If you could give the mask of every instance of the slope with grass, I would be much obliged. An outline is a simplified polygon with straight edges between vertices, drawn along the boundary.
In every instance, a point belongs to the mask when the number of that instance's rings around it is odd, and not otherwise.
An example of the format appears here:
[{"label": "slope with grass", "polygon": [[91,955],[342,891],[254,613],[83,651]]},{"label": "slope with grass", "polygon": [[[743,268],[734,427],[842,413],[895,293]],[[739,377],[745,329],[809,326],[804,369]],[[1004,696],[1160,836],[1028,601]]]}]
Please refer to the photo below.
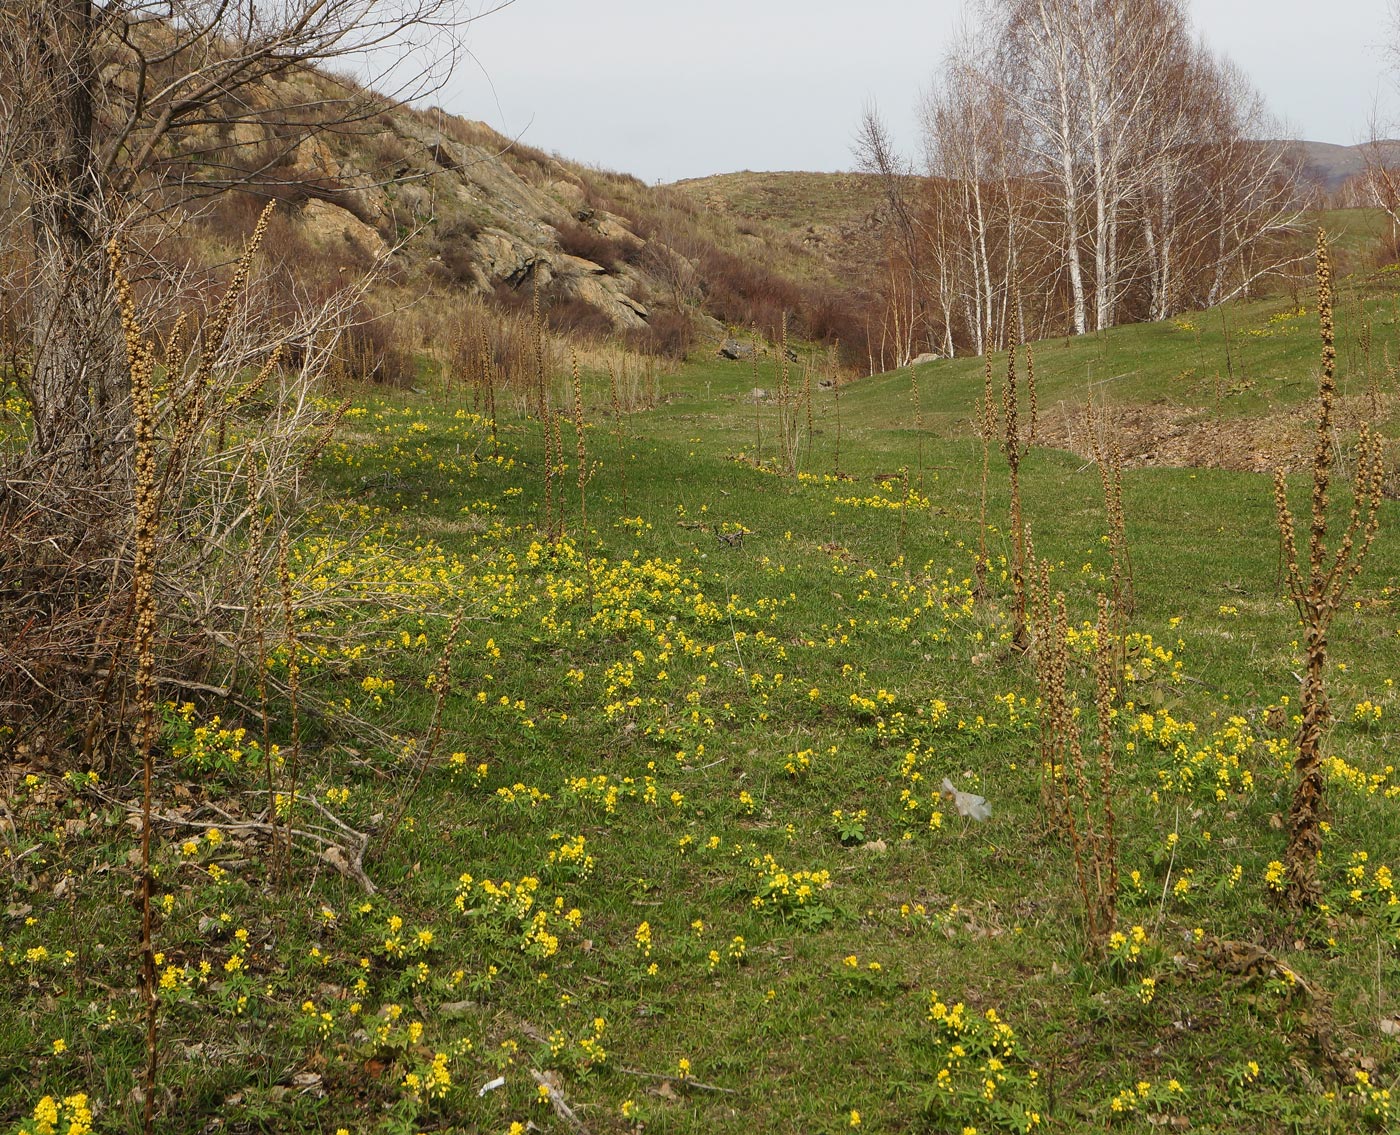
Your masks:
[{"label": "slope with grass", "polygon": [[675,182],[674,190],[707,209],[731,218],[739,227],[760,231],[760,225],[800,241],[804,247],[828,261],[838,272],[849,272],[854,268],[868,268],[880,251],[885,194],[878,176],[860,173],[760,172],[743,171]]},{"label": "slope with grass", "polygon": [[[452,326],[462,308],[487,308],[504,321],[539,302],[551,332],[567,347],[617,337],[636,353],[680,358],[698,336],[716,338],[728,324],[776,335],[782,315],[814,337],[856,339],[865,322],[854,289],[835,263],[781,226],[747,222],[704,206],[674,187],[652,187],[629,175],[593,168],[500,135],[484,124],[440,111],[370,104],[355,128],[322,131],[289,149],[278,131],[279,113],[330,80],[312,71],[250,95],[267,112],[265,127],[252,122],[237,155],[248,167],[246,184],[210,199],[178,200],[161,253],[167,262],[188,268],[233,260],[267,199],[278,201],[272,245],[287,277],[285,300],[323,297],[354,285],[368,271],[375,279],[360,317],[381,316],[379,337],[395,340],[399,371],[409,352],[447,354],[452,333],[418,336],[387,315],[410,307],[430,327]],[[386,377],[382,350],[369,366],[349,369]],[[392,376],[412,385],[413,373]]]},{"label": "slope with grass", "polygon": [[[1270,480],[1247,469],[1298,452],[1315,365],[1312,321],[1275,302],[1034,347],[1039,437],[1020,468],[1035,549],[1070,606],[1073,686],[1092,736],[1095,597],[1112,576],[1099,474],[1079,455],[1074,410],[1091,390],[1121,417],[1150,412],[1207,438],[1179,456],[1134,443],[1124,495],[1137,601],[1115,674],[1113,799],[1119,843],[1118,931],[1101,955],[1088,949],[1074,849],[1047,809],[1034,667],[1011,648],[1006,460],[991,454],[988,593],[973,594],[983,454],[972,426],[983,361],[952,360],[904,373],[828,387],[820,352],[789,368],[704,362],[665,378],[658,409],[613,418],[606,380],[584,375],[581,437],[566,423],[548,453],[538,422],[503,413],[494,430],[461,382],[359,400],[317,465],[328,503],[291,556],[302,679],[325,709],[303,723],[303,798],[293,804],[280,766],[272,812],[336,845],[298,836],[290,881],[268,868],[264,771],[257,706],[212,702],[167,710],[158,810],[162,1129],[546,1132],[1384,1130],[1393,1125],[1400,939],[1394,878],[1400,784],[1388,755],[1400,715],[1395,508],[1334,630],[1324,911],[1296,918],[1278,905],[1300,633],[1281,592]],[[98,1130],[139,1130],[141,1046],[133,940],[130,784],[36,766],[8,771],[0,964],[0,1111],[7,1129],[91,1111]],[[1349,406],[1393,425],[1396,304],[1384,274],[1357,284],[1338,310]],[[991,820],[968,823],[938,789],[943,778],[991,801]],[[291,758],[292,720],[285,710],[270,725],[279,760]],[[370,894],[343,863],[363,832]],[[783,436],[798,475],[777,475]],[[339,725],[336,705],[375,727]]]}]

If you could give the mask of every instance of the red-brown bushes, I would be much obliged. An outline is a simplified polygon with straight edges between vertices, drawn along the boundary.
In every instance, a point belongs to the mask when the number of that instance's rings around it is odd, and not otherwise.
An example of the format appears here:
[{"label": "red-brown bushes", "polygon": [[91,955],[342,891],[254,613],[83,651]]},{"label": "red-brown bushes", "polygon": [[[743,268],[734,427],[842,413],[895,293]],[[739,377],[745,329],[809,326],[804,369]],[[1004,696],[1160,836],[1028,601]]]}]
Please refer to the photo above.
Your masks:
[{"label": "red-brown bushes", "polygon": [[683,360],[693,345],[695,335],[693,323],[685,312],[672,309],[660,309],[652,312],[646,327],[628,331],[624,337],[629,346],[642,353],[668,359]]},{"label": "red-brown bushes", "polygon": [[351,379],[402,388],[410,387],[417,378],[414,354],[400,343],[391,324],[362,303],[357,304],[339,338],[337,355],[345,375]]},{"label": "red-brown bushes", "polygon": [[798,311],[802,305],[802,292],[796,284],[773,273],[760,264],[710,246],[702,252],[700,259],[701,285],[705,308],[721,321],[738,326],[753,326],[769,337],[776,338],[784,315]]},{"label": "red-brown bushes", "polygon": [[529,313],[525,309],[503,310],[483,298],[471,297],[458,307],[452,339],[452,365],[458,382],[474,382],[478,380],[483,346],[489,354],[495,385],[520,390],[529,389],[534,380],[538,339]]},{"label": "red-brown bushes", "polygon": [[556,227],[561,249],[566,253],[598,264],[610,273],[615,273],[624,259],[624,251],[617,242],[607,237],[588,225],[570,221]]},{"label": "red-brown bushes", "polygon": [[614,328],[611,320],[599,309],[576,297],[556,297],[546,304],[544,310],[545,321],[550,329],[556,333],[602,338],[611,334]]},{"label": "red-brown bushes", "polygon": [[870,318],[870,297],[854,295],[832,288],[810,289],[801,314],[801,330],[807,337],[827,345],[839,343],[841,361],[847,365],[866,366],[868,357]]},{"label": "red-brown bushes", "polygon": [[455,284],[468,284],[474,280],[473,268],[475,264],[472,243],[485,227],[480,221],[473,217],[464,217],[439,231],[433,245],[448,280]]}]

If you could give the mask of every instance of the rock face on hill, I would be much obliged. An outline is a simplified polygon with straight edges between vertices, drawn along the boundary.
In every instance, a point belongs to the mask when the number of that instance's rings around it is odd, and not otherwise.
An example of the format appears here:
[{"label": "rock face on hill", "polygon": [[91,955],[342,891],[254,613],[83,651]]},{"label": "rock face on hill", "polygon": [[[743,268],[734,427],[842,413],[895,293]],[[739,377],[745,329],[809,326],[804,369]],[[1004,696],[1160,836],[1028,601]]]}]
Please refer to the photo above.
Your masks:
[{"label": "rock face on hill", "polygon": [[384,259],[421,269],[477,292],[519,291],[528,297],[537,286],[548,301],[573,300],[601,313],[617,329],[644,328],[651,314],[652,296],[666,291],[642,266],[648,241],[633,231],[631,220],[605,209],[581,170],[528,148],[515,146],[483,125],[445,115],[395,109],[376,117],[372,132],[320,136],[300,146],[279,169],[279,181],[289,189],[290,215],[305,236],[320,246],[353,246],[362,259]]}]

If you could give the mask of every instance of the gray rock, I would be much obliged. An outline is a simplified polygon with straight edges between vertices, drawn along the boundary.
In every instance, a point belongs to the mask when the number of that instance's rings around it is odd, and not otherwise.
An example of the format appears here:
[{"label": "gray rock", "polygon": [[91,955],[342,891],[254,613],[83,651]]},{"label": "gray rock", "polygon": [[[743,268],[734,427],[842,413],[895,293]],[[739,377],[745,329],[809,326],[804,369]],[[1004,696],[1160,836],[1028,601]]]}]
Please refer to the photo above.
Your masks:
[{"label": "gray rock", "polygon": [[718,349],[718,356],[733,360],[747,359],[754,354],[755,348],[752,343],[730,338],[726,338]]}]

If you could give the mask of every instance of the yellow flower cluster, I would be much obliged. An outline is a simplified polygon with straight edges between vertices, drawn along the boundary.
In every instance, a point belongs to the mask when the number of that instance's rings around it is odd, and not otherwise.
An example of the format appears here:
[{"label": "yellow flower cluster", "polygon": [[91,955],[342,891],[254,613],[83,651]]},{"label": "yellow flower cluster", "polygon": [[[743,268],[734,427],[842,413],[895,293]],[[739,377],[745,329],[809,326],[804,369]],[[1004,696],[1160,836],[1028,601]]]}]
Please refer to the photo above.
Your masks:
[{"label": "yellow flower cluster", "polygon": [[22,1120],[15,1135],[91,1135],[93,1118],[86,1093],[76,1093],[59,1099],[46,1095],[39,1100],[29,1118]]},{"label": "yellow flower cluster", "polygon": [[806,870],[789,871],[780,866],[770,853],[753,859],[749,865],[755,876],[752,904],[755,909],[788,912],[815,902],[820,892],[832,887],[830,873],[825,870],[810,871]]}]

